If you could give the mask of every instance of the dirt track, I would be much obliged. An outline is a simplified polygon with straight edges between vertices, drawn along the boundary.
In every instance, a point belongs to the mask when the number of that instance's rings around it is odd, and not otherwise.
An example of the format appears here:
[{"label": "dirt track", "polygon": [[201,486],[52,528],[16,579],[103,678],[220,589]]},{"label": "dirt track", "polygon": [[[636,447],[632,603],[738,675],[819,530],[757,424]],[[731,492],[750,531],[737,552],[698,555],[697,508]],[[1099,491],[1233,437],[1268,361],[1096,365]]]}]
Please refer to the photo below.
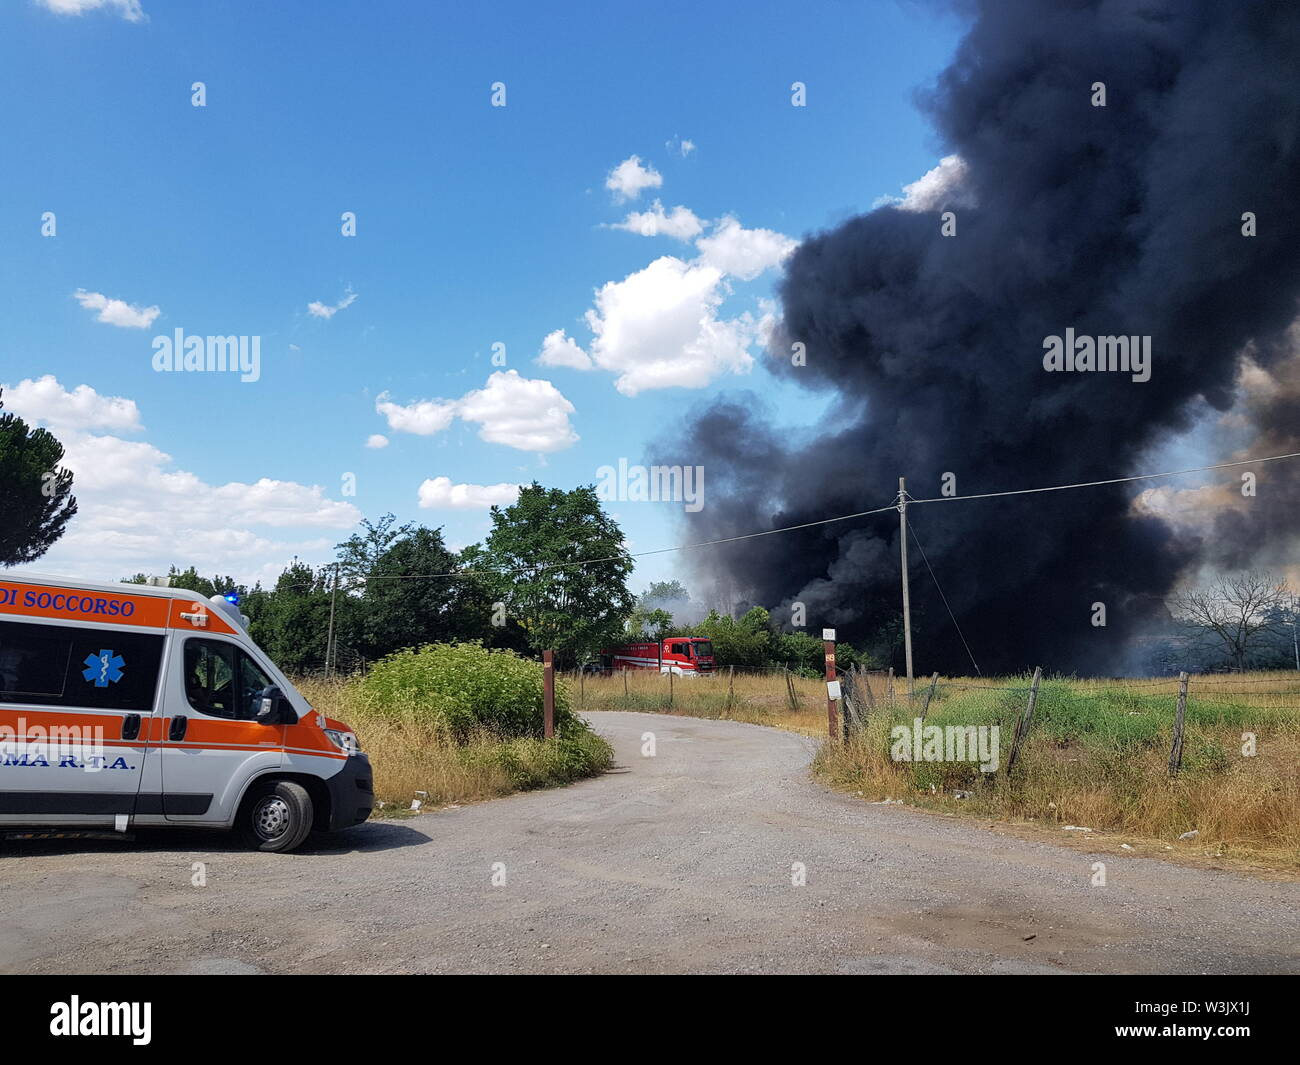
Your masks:
[{"label": "dirt track", "polygon": [[[875,806],[827,791],[808,778],[809,741],[789,733],[741,724],[625,713],[600,713],[591,720],[616,746],[618,769],[565,790],[523,795],[398,822],[371,823],[287,857],[244,852],[225,837],[192,832],[155,832],[127,842],[0,843],[0,972],[847,972],[1300,972],[1300,887],[1132,857],[1103,856],[994,833],[970,823],[895,806]],[[1093,861],[1105,858],[1108,887],[1091,887]],[[191,886],[193,862],[206,863],[207,886]],[[641,735],[655,733],[657,756],[641,756]],[[791,886],[793,863],[806,866],[807,886]],[[504,863],[506,884],[492,886],[493,863]]]}]

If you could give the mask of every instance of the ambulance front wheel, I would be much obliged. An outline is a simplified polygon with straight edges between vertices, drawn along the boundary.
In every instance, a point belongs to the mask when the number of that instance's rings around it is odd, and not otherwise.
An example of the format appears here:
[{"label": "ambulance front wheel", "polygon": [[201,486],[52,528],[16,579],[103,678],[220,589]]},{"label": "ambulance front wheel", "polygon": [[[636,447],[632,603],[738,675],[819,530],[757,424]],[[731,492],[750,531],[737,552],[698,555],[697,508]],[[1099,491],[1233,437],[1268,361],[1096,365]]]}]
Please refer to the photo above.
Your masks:
[{"label": "ambulance front wheel", "polygon": [[267,783],[253,793],[246,803],[242,831],[249,845],[261,851],[282,853],[292,851],[301,845],[312,829],[314,815],[312,799],[304,787],[294,782],[281,780]]}]

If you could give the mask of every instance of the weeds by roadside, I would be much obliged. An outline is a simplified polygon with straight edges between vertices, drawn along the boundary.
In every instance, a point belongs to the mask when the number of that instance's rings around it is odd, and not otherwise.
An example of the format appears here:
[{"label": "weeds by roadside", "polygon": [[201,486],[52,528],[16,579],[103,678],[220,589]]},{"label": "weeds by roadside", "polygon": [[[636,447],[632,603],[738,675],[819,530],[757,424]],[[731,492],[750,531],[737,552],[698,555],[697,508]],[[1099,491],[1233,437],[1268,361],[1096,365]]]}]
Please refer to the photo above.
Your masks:
[{"label": "weeds by roadside", "polygon": [[385,804],[374,816],[401,816],[419,792],[427,793],[420,799],[425,808],[482,801],[522,790],[563,785],[607,771],[613,763],[613,753],[607,742],[580,722],[566,722],[551,741],[529,736],[505,738],[483,728],[470,730],[460,744],[448,735],[445,728],[413,706],[398,712],[364,693],[355,681],[299,681],[297,686],[317,710],[353,726],[375,770],[376,800]]}]

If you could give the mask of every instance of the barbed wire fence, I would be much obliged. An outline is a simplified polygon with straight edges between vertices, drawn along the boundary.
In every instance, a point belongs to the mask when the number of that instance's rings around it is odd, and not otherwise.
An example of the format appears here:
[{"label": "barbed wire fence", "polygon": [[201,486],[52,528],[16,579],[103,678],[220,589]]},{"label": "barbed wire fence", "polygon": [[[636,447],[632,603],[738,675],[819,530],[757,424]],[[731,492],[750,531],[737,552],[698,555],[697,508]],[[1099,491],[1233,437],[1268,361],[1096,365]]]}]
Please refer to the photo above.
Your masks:
[{"label": "barbed wire fence", "polygon": [[[1300,674],[1285,671],[1263,676],[1182,673],[1170,678],[1088,678],[1045,676],[1041,669],[999,684],[996,679],[932,676],[919,680],[911,697],[892,669],[867,669],[856,665],[839,672],[841,743],[861,742],[871,725],[939,724],[941,729],[993,723],[1011,731],[1010,747],[1001,774],[1013,779],[1025,760],[1029,740],[1041,726],[1060,726],[1059,716],[1066,709],[1087,715],[1139,718],[1145,736],[1168,749],[1168,776],[1175,779],[1182,772],[1188,727],[1248,725],[1257,717],[1263,724],[1300,725]],[[580,712],[618,710],[661,712],[798,727],[810,733],[821,728],[826,700],[826,683],[780,665],[763,667],[723,667],[712,675],[682,676],[650,670],[619,670],[596,673],[573,670],[562,675],[571,695],[571,705]]]}]

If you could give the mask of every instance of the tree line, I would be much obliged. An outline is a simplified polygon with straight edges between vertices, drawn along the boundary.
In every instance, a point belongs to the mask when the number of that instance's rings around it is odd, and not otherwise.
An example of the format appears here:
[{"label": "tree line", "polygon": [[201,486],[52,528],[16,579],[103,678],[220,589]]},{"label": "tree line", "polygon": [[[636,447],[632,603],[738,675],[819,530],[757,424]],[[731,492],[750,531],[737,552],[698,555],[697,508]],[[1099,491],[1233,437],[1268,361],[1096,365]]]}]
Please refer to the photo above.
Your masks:
[{"label": "tree line", "polygon": [[[627,587],[633,563],[626,555],[622,530],[602,509],[594,484],[567,491],[533,483],[509,506],[491,508],[492,528],[483,542],[456,551],[447,546],[441,529],[406,523],[387,513],[336,546],[335,560],[322,566],[292,562],[268,589],[172,566],[169,583],[205,596],[237,594],[254,638],[287,670],[311,671],[330,663],[347,672],[401,648],[460,639],[532,653],[554,648],[562,668],[592,660],[603,648],[632,640],[687,635],[712,639],[718,665],[748,668],[780,667],[820,674],[823,644],[814,633],[783,631],[765,607],[753,606],[736,617],[713,609],[702,617],[679,581],[657,582],[638,598]],[[1165,626],[1148,638],[1143,668],[1151,672],[1300,668],[1296,597],[1285,581],[1265,572],[1227,573],[1172,597]],[[0,392],[0,568],[36,561],[61,537],[79,509],[61,444],[53,435],[4,410]],[[855,648],[839,642],[837,661],[876,669],[898,661],[902,627],[895,617]],[[920,611],[913,611],[913,633],[923,637],[926,622]],[[147,576],[139,573],[127,581],[143,583]]]},{"label": "tree line", "polygon": [[[824,643],[818,634],[800,631],[783,631],[769,611],[761,606],[752,606],[738,617],[712,610],[694,624],[683,623],[680,614],[697,614],[686,590],[679,581],[653,582],[639,598],[626,624],[627,638],[634,640],[661,640],[676,636],[706,637],[712,641],[717,665],[751,669],[783,668],[811,676],[824,673]],[[856,664],[866,668],[881,668],[888,656],[875,648],[856,648],[841,640],[836,646],[836,663],[845,669]]]},{"label": "tree line", "polygon": [[[249,586],[230,576],[200,574],[194,567],[169,569],[168,584],[206,597],[232,595],[249,620],[250,635],[287,671],[301,673],[332,668],[347,674],[400,649],[431,643],[471,641],[528,654],[554,649],[560,669],[595,661],[601,650],[630,641],[688,635],[711,638],[719,665],[746,668],[787,668],[812,675],[822,672],[823,642],[811,634],[779,632],[767,610],[756,606],[737,618],[711,611],[694,625],[677,624],[671,612],[654,603],[690,601],[680,582],[653,583],[639,599],[627,588],[632,564],[624,553],[622,530],[605,514],[591,486],[566,491],[533,484],[523,489],[514,505],[491,508],[492,528],[483,542],[455,551],[447,546],[441,529],[409,523],[399,525],[392,514],[362,522],[359,531],[336,546],[334,561],[317,566],[296,562],[285,568],[272,587]],[[842,666],[870,658],[841,643],[836,650]],[[150,576],[139,572],[126,582],[144,584]]]},{"label": "tree line", "polygon": [[[285,670],[302,673],[331,667],[349,673],[394,651],[430,643],[475,640],[487,646],[534,653],[554,648],[562,665],[577,664],[598,648],[618,639],[636,600],[626,585],[633,563],[626,557],[621,529],[603,511],[593,485],[566,491],[532,483],[511,506],[491,508],[492,528],[483,542],[456,551],[447,545],[442,529],[397,522],[393,514],[361,522],[360,530],[336,546],[334,560],[318,567],[294,561],[269,588],[245,585],[229,576],[199,574],[194,568],[170,568],[168,584],[205,596],[234,595],[249,621],[249,633]],[[145,583],[149,576],[136,573],[127,583]]]}]

